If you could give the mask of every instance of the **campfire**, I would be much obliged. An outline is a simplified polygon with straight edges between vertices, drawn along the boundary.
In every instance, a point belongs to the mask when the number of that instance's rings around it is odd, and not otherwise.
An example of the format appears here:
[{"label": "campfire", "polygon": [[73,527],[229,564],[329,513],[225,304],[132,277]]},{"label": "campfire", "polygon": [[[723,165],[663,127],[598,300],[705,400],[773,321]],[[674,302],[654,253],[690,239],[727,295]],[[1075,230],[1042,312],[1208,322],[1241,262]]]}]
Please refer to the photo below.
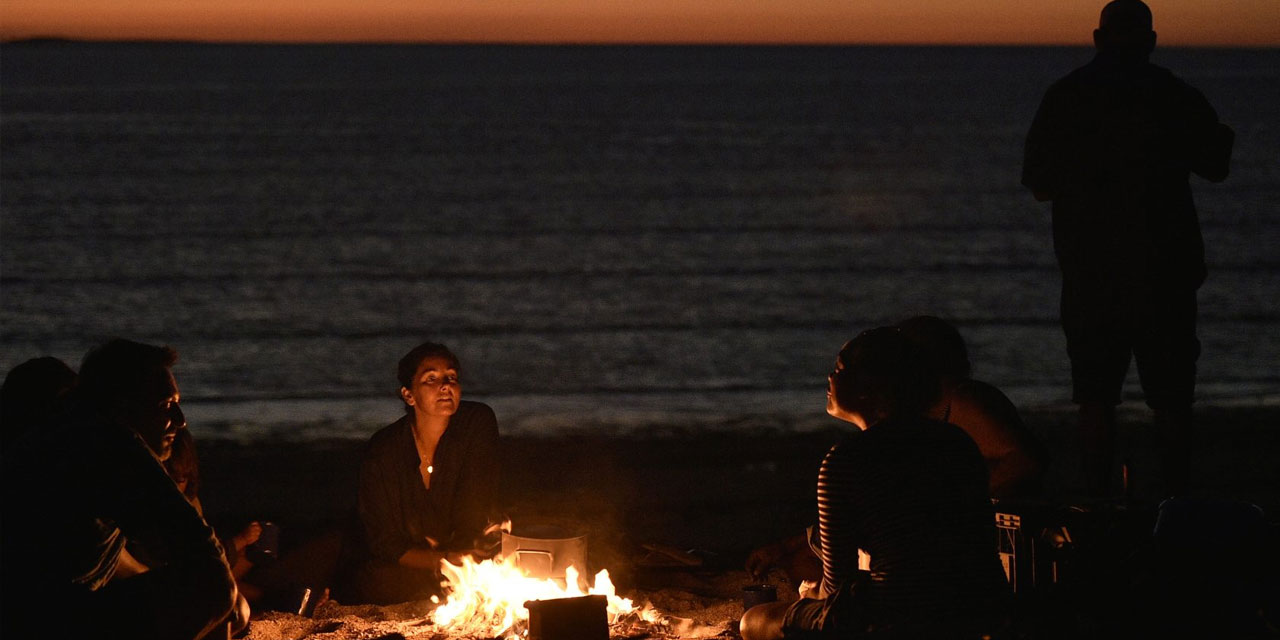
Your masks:
[{"label": "campfire", "polygon": [[[473,556],[464,556],[455,564],[443,559],[439,567],[445,593],[428,601],[406,602],[394,605],[346,605],[326,599],[311,612],[294,614],[267,612],[254,620],[247,640],[323,637],[341,640],[375,637],[398,637],[438,640],[604,640],[615,638],[666,640],[721,637],[735,628],[742,606],[733,599],[714,602],[679,591],[661,590],[647,594],[641,603],[619,596],[607,570],[600,570],[589,583],[579,567],[586,566],[585,535],[571,530],[529,527],[512,536],[509,522],[485,532],[489,543],[499,544],[490,534],[502,533],[502,552],[493,559],[478,561]],[[560,537],[530,537],[531,533],[564,535]]]},{"label": "campfire", "polygon": [[581,597],[589,595],[602,596],[606,599],[607,620],[610,627],[630,627],[636,624],[664,625],[665,621],[660,613],[651,607],[638,607],[629,599],[618,596],[606,569],[595,574],[594,583],[584,591],[579,584],[580,574],[576,567],[568,567],[563,585],[559,580],[533,578],[517,565],[514,557],[477,562],[468,557],[459,565],[442,562],[442,570],[451,591],[444,602],[437,607],[433,616],[433,623],[439,630],[455,635],[512,640],[523,640],[528,633],[529,613],[525,602]]}]

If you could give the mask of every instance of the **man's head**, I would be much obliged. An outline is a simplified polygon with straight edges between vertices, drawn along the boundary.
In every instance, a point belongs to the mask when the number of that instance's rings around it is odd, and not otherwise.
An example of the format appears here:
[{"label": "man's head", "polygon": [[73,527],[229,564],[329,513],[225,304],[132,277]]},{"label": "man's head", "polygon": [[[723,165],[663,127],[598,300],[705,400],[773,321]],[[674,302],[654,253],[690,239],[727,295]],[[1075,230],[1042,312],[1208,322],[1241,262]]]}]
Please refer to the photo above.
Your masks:
[{"label": "man's head", "polygon": [[1154,49],[1156,42],[1156,34],[1153,29],[1152,14],[1147,5],[1140,0],[1115,0],[1104,6],[1100,15],[1099,28],[1094,31],[1095,46],[1099,52],[1124,58],[1145,60]]},{"label": "man's head", "polygon": [[179,390],[170,369],[177,362],[177,352],[168,347],[159,347],[116,338],[92,350],[86,356],[81,366],[77,396],[82,406],[114,423],[134,430],[160,460],[168,459],[178,431],[186,427],[186,421],[179,404]]},{"label": "man's head", "polygon": [[969,378],[971,374],[971,366],[965,342],[958,330],[951,324],[935,316],[917,316],[901,322],[897,325],[904,336],[915,345],[922,357],[931,362],[940,376],[956,381]]}]

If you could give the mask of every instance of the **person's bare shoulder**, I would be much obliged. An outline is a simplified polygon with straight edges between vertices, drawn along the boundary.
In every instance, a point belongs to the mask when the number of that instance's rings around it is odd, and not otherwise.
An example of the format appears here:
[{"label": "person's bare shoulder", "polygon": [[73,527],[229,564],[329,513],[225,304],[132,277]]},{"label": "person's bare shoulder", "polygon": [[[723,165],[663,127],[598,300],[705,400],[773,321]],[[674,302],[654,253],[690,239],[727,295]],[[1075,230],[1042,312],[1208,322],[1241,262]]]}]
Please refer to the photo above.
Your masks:
[{"label": "person's bare shoulder", "polygon": [[979,445],[986,457],[1016,442],[1024,426],[1015,406],[999,389],[992,385],[978,380],[968,380],[954,388],[951,393],[951,410],[950,421],[966,431]]}]

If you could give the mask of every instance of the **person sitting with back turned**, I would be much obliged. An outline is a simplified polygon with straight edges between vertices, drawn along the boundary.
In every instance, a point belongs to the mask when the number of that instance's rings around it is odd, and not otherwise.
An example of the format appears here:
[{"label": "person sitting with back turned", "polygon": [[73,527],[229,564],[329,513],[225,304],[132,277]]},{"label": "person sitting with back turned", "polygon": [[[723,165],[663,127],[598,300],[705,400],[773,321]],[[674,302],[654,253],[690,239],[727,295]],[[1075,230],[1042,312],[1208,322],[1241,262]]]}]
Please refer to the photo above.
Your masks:
[{"label": "person sitting with back turned", "polygon": [[46,356],[28,360],[12,368],[6,375],[0,391],[0,443],[7,445],[18,438],[29,429],[45,427],[67,408],[68,400],[77,380],[77,373],[62,361],[53,357]]},{"label": "person sitting with back turned", "polygon": [[[944,638],[966,633],[990,633],[1002,626],[1008,587],[997,557],[993,510],[987,492],[985,464],[974,442],[959,428],[924,416],[937,397],[937,382],[911,345],[895,327],[866,331],[844,346],[828,379],[827,412],[859,428],[831,449],[821,464],[817,485],[818,523],[817,549],[822,565],[822,579],[816,589],[807,587],[799,601],[761,604],[745,612],[740,624],[743,640],[768,640],[796,637],[850,638],[869,632],[884,632],[895,638],[916,637]],[[869,554],[869,571],[860,570],[860,554]]]},{"label": "person sitting with back turned", "polygon": [[[169,456],[176,433],[185,427],[178,389],[170,368],[177,359],[173,349],[115,339],[91,351],[82,364],[74,409],[53,428],[30,432],[4,452],[3,553],[4,637],[22,638],[46,635],[49,621],[40,619],[52,606],[58,609],[57,632],[65,636],[143,639],[192,639],[224,635],[247,625],[248,607],[239,596],[224,554],[210,527],[178,490],[160,463]],[[163,561],[149,567],[130,560],[124,544],[136,539]]]},{"label": "person sitting with back turned", "polygon": [[357,508],[364,545],[350,584],[353,593],[343,596],[355,601],[382,604],[428,598],[440,591],[440,562],[459,563],[461,556],[491,557],[494,551],[481,543],[492,510],[499,478],[498,429],[493,411],[482,403],[461,401],[458,358],[443,345],[428,342],[415,347],[399,361],[398,377],[407,415],[372,435],[361,466]]},{"label": "person sitting with back turned", "polygon": [[1072,374],[1073,401],[1079,405],[1081,464],[1085,490],[1100,497],[1113,496],[1118,485],[1115,462],[1116,412],[1130,360],[1135,360],[1147,404],[1153,409],[1166,493],[1183,494],[1190,486],[1195,369],[1201,346],[1196,334],[1197,290],[1207,277],[1203,241],[1188,179],[1193,172],[1217,183],[1227,177],[1234,135],[1199,91],[1148,60],[1157,42],[1149,8],[1138,0],[1117,0],[1104,6],[1094,37],[1097,53],[1092,61],[1054,83],[1045,94],[1027,136],[1022,181],[1039,201],[1051,200],[1054,247],[1062,274],[1061,317]]},{"label": "person sitting with back turned", "polygon": [[941,393],[939,399],[928,412],[928,417],[960,427],[975,441],[987,464],[989,477],[989,495],[995,499],[1026,498],[1038,495],[1049,459],[1047,450],[1037,436],[1026,427],[1012,402],[996,386],[971,378],[971,367],[964,339],[955,327],[935,316],[917,316],[897,324],[903,334],[938,373]]}]

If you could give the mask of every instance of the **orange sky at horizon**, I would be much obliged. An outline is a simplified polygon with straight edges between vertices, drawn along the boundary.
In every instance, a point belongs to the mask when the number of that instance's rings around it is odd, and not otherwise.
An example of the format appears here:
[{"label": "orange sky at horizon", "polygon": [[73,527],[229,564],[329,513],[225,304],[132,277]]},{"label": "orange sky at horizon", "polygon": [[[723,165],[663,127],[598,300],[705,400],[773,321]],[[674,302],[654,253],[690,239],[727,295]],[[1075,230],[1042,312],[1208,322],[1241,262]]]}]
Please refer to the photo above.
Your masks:
[{"label": "orange sky at horizon", "polygon": [[[899,0],[549,0],[366,0],[359,3],[331,0],[0,0],[0,40],[42,37],[89,39],[315,42],[706,43],[817,44],[1089,44],[1102,0],[1064,0],[1047,3],[1023,0],[936,0],[926,3],[904,3]],[[1150,0],[1161,45],[1280,47],[1280,0]]]}]

